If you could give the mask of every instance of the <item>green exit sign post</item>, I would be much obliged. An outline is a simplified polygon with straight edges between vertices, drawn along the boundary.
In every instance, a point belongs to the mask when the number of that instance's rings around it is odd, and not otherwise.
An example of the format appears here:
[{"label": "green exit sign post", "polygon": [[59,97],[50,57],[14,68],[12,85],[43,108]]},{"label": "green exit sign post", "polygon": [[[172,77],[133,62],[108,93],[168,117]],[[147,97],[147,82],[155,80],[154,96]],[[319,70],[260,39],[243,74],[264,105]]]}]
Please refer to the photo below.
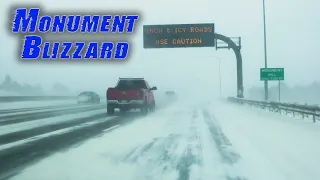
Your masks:
[{"label": "green exit sign post", "polygon": [[273,80],[279,81],[279,85],[278,86],[279,90],[278,94],[279,102],[280,102],[281,91],[280,90],[280,81],[283,80],[284,80],[284,68],[260,68],[260,80],[263,81],[275,81]]},{"label": "green exit sign post", "polygon": [[284,68],[260,68],[260,80],[263,81],[280,80],[278,81],[283,80],[284,80]]}]

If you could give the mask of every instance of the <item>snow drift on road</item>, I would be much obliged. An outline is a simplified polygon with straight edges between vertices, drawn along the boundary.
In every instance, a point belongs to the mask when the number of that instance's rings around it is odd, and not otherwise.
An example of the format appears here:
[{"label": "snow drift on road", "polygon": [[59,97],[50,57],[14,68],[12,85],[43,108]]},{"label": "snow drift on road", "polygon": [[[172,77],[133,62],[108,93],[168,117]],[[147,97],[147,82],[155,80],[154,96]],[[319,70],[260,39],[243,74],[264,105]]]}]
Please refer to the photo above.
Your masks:
[{"label": "snow drift on road", "polygon": [[209,129],[204,117],[203,110],[197,107],[197,105],[189,106],[188,103],[181,103],[151,114],[147,117],[142,118],[129,125],[123,127],[119,126],[114,129],[105,131],[106,134],[99,138],[93,139],[78,147],[63,153],[58,153],[45,159],[39,163],[26,169],[19,175],[13,178],[15,180],[55,180],[72,179],[77,180],[92,179],[99,180],[105,179],[128,180],[155,180],[162,179],[171,180],[190,179],[194,180],[199,179],[227,179],[242,179],[240,171],[235,163],[237,158],[229,155],[233,154],[223,154],[228,157],[229,163],[222,160],[222,152],[228,153],[221,148],[228,145],[223,142],[219,141],[221,147],[217,148],[218,144],[213,141],[213,134]]},{"label": "snow drift on road", "polygon": [[205,180],[209,179],[222,180],[284,180],[319,179],[320,175],[317,165],[319,161],[320,144],[318,140],[320,136],[320,125],[305,121],[299,121],[292,118],[265,112],[256,109],[223,102],[212,102],[204,99],[192,102],[188,100],[178,102],[169,108],[163,109],[147,117],[142,118],[126,126],[105,130],[105,134],[98,138],[90,140],[78,147],[49,157],[26,169],[12,180],[59,180],[70,179],[75,180],[93,179],[98,180],[106,179],[129,180],[180,180],[184,179],[197,180]]}]

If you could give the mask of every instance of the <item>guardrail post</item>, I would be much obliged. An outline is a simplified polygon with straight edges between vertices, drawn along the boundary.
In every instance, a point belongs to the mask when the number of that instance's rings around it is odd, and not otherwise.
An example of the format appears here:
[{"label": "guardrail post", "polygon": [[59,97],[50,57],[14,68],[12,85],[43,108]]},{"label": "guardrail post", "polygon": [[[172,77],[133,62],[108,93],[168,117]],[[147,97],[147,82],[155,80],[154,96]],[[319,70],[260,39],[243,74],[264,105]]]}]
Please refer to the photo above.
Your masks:
[{"label": "guardrail post", "polygon": [[316,120],[316,111],[314,111],[313,117],[313,121],[315,124]]}]

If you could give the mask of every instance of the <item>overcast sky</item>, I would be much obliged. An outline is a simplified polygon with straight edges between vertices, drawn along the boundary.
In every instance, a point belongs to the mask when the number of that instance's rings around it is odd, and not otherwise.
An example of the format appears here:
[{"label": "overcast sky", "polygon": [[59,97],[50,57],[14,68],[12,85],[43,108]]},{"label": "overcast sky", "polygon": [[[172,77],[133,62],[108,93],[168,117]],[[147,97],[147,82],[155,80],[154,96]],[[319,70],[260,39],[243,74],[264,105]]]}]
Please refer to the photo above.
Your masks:
[{"label": "overcast sky", "polygon": [[[212,48],[157,49],[151,50],[142,48],[142,24],[151,24],[215,23],[217,33],[233,37],[242,36],[242,47],[244,79],[244,85],[245,91],[252,86],[262,86],[263,82],[259,81],[259,68],[264,66],[262,4],[262,0],[199,0],[195,1],[175,0],[148,1],[144,0],[124,0],[120,1],[106,0],[90,0],[86,1],[74,0],[57,0],[25,1],[1,0],[1,23],[5,23],[8,19],[7,9],[11,4],[21,2],[39,2],[49,10],[69,10],[86,9],[89,13],[98,10],[104,10],[107,14],[113,10],[139,10],[143,16],[134,38],[134,51],[129,62],[124,64],[96,63],[20,63],[16,58],[17,39],[8,33],[5,28],[1,25],[1,43],[0,80],[8,73],[19,82],[40,83],[46,88],[50,87],[55,81],[61,82],[76,90],[94,89],[102,93],[109,86],[113,86],[119,76],[123,77],[130,76],[137,77],[142,76],[149,80],[149,84],[155,85],[160,89],[184,89],[191,86],[205,88],[214,94],[219,94],[219,82],[218,59],[221,58],[222,84],[223,95],[236,95],[236,61],[234,53],[230,50],[216,50]],[[320,41],[320,15],[319,11],[320,1],[312,0],[266,0],[267,31],[268,67],[285,67],[285,82],[291,86],[296,85],[304,85],[320,80],[320,57],[319,53]]]}]

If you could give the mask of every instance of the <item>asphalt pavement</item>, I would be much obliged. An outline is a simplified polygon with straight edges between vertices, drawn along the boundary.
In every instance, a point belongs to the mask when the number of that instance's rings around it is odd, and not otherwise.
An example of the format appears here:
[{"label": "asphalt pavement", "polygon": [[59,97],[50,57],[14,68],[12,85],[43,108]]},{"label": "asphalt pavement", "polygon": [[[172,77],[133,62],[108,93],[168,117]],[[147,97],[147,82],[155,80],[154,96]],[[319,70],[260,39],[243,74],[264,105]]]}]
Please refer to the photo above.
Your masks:
[{"label": "asphalt pavement", "polygon": [[[74,105],[54,107],[53,106],[47,107],[30,108],[7,110],[0,111],[0,180],[4,180],[16,175],[23,169],[44,158],[49,156],[54,153],[78,146],[87,140],[106,133],[104,130],[117,126],[117,128],[132,122],[142,115],[139,112],[117,113],[113,116],[107,116],[106,111],[105,104],[102,104],[83,107],[79,105]],[[47,118],[62,118],[66,115],[75,115],[73,121],[65,121],[57,123],[52,119],[52,123],[30,129],[21,127],[21,129],[13,132],[5,133],[1,132],[11,125],[23,125],[23,123],[36,120],[41,122]],[[76,116],[80,113],[84,114],[91,111],[99,111],[89,115],[81,117]]]}]

